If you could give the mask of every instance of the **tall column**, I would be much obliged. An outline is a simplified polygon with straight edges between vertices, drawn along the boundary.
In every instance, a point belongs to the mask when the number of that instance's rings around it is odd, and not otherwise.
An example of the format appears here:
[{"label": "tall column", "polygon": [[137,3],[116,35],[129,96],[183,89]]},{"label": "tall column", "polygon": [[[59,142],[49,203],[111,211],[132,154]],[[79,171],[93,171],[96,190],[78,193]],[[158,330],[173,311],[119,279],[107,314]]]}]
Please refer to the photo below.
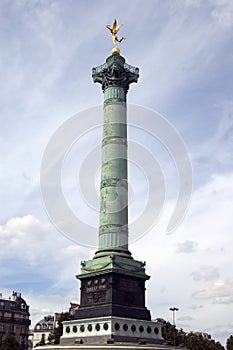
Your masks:
[{"label": "tall column", "polygon": [[150,311],[145,306],[145,281],[149,279],[145,272],[145,263],[133,259],[128,249],[128,198],[127,167],[127,110],[126,97],[130,83],[137,82],[139,70],[126,64],[124,58],[115,52],[107,58],[106,63],[93,69],[92,75],[95,82],[101,83],[104,94],[103,118],[102,159],[100,193],[101,201],[100,212],[98,249],[93,259],[81,262],[81,272],[77,277],[81,282],[81,299],[80,306],[76,314],[77,319],[86,319],[100,317],[123,317],[151,321]]},{"label": "tall column", "polygon": [[103,127],[102,150],[102,161],[101,174],[100,195],[101,201],[100,208],[99,235],[98,250],[96,254],[97,257],[107,255],[112,251],[121,255],[130,255],[128,248],[128,203],[127,158],[127,116],[126,95],[128,91],[130,83],[137,82],[139,74],[138,68],[127,65],[124,58],[117,53],[108,57],[105,64],[98,67],[94,68],[92,74],[94,82],[101,83],[104,94]]}]

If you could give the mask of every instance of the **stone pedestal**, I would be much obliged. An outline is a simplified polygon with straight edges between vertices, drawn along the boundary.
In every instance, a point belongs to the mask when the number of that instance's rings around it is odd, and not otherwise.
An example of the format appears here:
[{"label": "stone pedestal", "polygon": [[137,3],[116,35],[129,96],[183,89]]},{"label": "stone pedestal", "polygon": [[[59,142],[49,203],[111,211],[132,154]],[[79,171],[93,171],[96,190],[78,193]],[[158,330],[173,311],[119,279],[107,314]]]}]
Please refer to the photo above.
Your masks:
[{"label": "stone pedestal", "polygon": [[132,342],[144,344],[150,343],[153,344],[160,344],[164,341],[161,335],[161,323],[149,321],[119,317],[114,317],[109,316],[105,317],[93,318],[63,322],[63,336],[61,340],[61,345],[88,344],[110,344],[128,342]]},{"label": "stone pedestal", "polygon": [[81,319],[108,316],[125,317],[150,321],[151,319],[150,313],[145,306],[145,281],[150,277],[145,274],[144,263],[128,258],[112,254],[109,256],[105,256],[101,258],[96,258],[83,263],[81,273],[78,277],[81,281],[81,301],[80,306],[75,315],[75,319]]}]

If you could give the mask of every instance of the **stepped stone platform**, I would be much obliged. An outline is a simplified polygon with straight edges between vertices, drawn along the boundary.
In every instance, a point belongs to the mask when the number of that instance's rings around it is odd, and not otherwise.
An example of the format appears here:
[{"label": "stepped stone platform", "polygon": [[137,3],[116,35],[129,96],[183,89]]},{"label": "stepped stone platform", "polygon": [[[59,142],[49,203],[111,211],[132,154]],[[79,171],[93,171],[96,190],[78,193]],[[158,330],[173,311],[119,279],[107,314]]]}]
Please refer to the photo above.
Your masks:
[{"label": "stepped stone platform", "polygon": [[184,348],[170,346],[158,344],[149,345],[128,343],[118,343],[116,344],[102,344],[104,345],[98,344],[94,344],[82,345],[84,344],[76,345],[59,345],[61,344],[50,346],[41,346],[40,349],[43,350],[74,350],[72,349],[81,350],[133,350],[170,350],[183,350]]}]

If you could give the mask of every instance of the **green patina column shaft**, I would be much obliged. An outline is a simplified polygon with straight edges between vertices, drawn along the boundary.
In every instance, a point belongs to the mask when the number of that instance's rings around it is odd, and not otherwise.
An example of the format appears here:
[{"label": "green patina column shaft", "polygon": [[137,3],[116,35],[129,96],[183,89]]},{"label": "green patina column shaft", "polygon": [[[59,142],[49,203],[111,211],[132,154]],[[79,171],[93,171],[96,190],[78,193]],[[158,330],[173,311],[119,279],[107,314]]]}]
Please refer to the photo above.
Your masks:
[{"label": "green patina column shaft", "polygon": [[[125,59],[115,50],[102,66],[93,68],[92,75],[94,82],[101,83],[104,94],[103,119],[102,156],[100,194],[100,209],[98,249],[93,259],[81,262],[81,273],[76,276],[81,282],[81,299],[80,306],[74,317],[78,319],[87,319],[107,316],[151,321],[150,311],[145,307],[145,281],[150,278],[145,272],[145,263],[133,259],[128,249],[128,203],[127,158],[127,107],[126,98],[130,83],[137,82],[140,70],[125,63]],[[121,340],[125,340],[124,336]]]},{"label": "green patina column shaft", "polygon": [[100,206],[99,237],[97,256],[107,255],[111,252],[126,255],[130,255],[128,248],[128,204],[127,159],[127,126],[126,95],[128,91],[130,83],[137,82],[139,74],[138,68],[127,65],[123,57],[116,53],[108,57],[104,65],[94,68],[92,74],[94,82],[101,83],[104,94],[104,101],[102,151],[102,160],[101,175],[100,194],[101,202]]}]

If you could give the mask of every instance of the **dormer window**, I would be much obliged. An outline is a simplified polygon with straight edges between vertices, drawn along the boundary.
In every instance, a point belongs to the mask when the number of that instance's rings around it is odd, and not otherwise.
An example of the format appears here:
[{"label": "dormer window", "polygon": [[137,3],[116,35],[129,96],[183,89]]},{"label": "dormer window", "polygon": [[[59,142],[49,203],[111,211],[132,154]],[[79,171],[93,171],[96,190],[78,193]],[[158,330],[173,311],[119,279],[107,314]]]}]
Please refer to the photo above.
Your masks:
[{"label": "dormer window", "polygon": [[26,305],[23,303],[21,303],[21,309],[25,309],[24,310],[26,309]]}]

